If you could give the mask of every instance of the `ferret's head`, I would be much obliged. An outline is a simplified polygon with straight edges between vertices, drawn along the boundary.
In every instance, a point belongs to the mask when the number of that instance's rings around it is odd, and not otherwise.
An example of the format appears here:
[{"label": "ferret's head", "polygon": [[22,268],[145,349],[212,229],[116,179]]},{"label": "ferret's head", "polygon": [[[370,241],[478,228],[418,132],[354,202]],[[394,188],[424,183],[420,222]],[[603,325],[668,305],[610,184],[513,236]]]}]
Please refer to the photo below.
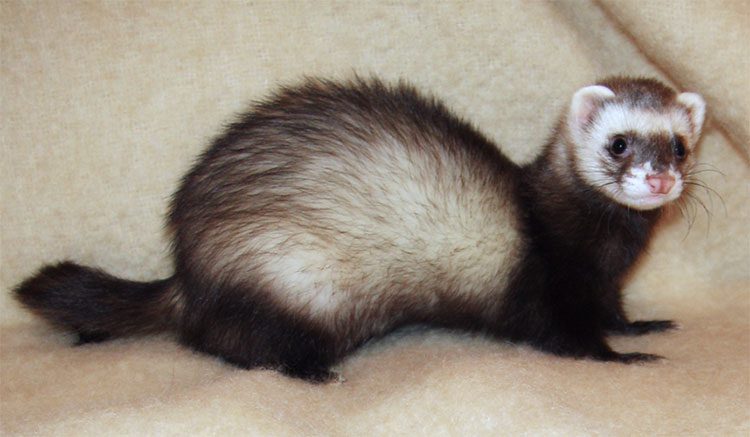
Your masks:
[{"label": "ferret's head", "polygon": [[678,198],[684,189],[684,177],[694,162],[695,146],[699,138],[705,115],[705,102],[697,93],[678,93],[656,80],[644,79],[612,78],[579,90],[574,95],[565,121],[569,140],[567,145],[575,172],[589,185],[618,203],[635,209],[646,210],[657,208]]}]

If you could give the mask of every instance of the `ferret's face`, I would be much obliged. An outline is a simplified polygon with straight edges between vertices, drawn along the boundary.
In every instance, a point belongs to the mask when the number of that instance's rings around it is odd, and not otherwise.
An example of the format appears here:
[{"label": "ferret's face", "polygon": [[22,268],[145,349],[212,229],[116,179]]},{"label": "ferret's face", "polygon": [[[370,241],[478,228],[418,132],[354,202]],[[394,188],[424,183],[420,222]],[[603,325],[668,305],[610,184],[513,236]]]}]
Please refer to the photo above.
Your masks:
[{"label": "ferret's face", "polygon": [[639,210],[647,210],[660,207],[678,198],[684,190],[684,176],[694,163],[694,148],[699,136],[704,115],[704,103],[697,94],[685,93],[678,95],[674,103],[659,110],[617,99],[613,92],[604,86],[586,87],[579,92],[589,89],[586,97],[596,99],[584,102],[584,107],[576,106],[575,96],[573,110],[578,109],[578,113],[572,112],[569,121],[574,142],[574,164],[580,177],[595,189],[620,204]]}]

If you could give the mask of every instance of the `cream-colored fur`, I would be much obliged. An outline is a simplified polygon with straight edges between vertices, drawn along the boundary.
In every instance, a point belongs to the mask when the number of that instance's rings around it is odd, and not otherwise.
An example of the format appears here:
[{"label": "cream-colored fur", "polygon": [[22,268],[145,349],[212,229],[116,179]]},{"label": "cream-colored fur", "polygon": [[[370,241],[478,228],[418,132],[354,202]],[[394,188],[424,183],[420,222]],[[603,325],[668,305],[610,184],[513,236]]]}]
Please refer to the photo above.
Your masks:
[{"label": "cream-colored fur", "polygon": [[[747,86],[750,32],[748,2],[603,1],[553,2],[473,2],[353,3],[303,2],[218,3],[214,2],[4,2],[0,8],[2,181],[0,232],[0,434],[5,435],[572,435],[746,435],[750,430],[750,316],[748,158],[750,91]],[[683,328],[673,333],[612,340],[614,349],[662,353],[668,360],[634,367],[563,359],[473,336],[409,331],[371,345],[339,365],[347,382],[314,387],[269,371],[243,371],[189,351],[167,338],[130,340],[73,348],[70,337],[52,330],[22,310],[8,297],[8,290],[43,263],[67,257],[134,279],[152,279],[170,274],[163,216],[177,181],[224,122],[278,84],[294,81],[304,74],[345,77],[354,70],[393,79],[403,77],[440,96],[500,144],[515,161],[526,161],[536,154],[575,90],[610,74],[650,75],[702,94],[711,110],[698,151],[698,169],[719,169],[699,176],[720,195],[694,190],[713,216],[698,210],[692,228],[677,215],[660,227],[647,256],[626,283],[627,307],[635,318],[675,318]]]},{"label": "cream-colored fur", "polygon": [[[198,170],[197,183],[187,190],[216,193],[219,186],[234,195],[216,206],[211,195],[182,203],[196,204],[184,226],[191,235],[183,257],[193,270],[206,274],[207,278],[259,292],[285,310],[333,331],[344,331],[355,342],[398,322],[401,312],[415,316],[434,313],[436,304],[469,305],[488,314],[497,310],[511,273],[525,250],[509,172],[501,174],[491,163],[479,160],[453,135],[446,135],[441,129],[421,129],[407,118],[412,108],[405,106],[375,117],[368,110],[353,108],[342,116],[338,111],[347,104],[341,101],[335,108],[325,107],[318,109],[329,114],[328,124],[349,126],[333,128],[320,122],[303,135],[265,134],[260,130],[243,145],[242,152],[218,157]],[[210,180],[203,172],[213,168],[221,169]],[[255,176],[251,184],[239,182]]]}]

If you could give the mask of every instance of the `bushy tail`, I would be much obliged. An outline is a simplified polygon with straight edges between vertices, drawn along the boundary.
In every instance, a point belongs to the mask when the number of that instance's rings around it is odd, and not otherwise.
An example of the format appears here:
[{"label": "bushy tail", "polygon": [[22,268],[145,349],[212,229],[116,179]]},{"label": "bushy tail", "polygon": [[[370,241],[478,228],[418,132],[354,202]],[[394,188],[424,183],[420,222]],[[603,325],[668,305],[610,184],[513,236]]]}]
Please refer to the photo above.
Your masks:
[{"label": "bushy tail", "polygon": [[38,272],[15,288],[15,296],[23,305],[49,322],[63,329],[76,332],[79,336],[79,343],[98,341],[116,337],[153,333],[172,329],[175,323],[178,304],[177,292],[170,279],[148,282],[136,282],[117,278],[97,269],[86,267],[70,262],[63,262],[58,264],[45,266]]}]

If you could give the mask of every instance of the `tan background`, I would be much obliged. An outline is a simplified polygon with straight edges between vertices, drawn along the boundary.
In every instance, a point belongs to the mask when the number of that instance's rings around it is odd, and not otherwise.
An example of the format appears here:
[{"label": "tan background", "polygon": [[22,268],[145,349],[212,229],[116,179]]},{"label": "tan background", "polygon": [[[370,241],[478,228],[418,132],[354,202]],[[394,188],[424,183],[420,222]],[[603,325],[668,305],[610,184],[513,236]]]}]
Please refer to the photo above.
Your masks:
[{"label": "tan background", "polygon": [[[0,266],[0,434],[174,434],[347,435],[583,434],[632,435],[641,433],[722,435],[750,433],[750,188],[748,148],[750,141],[750,7],[747,1],[379,2],[4,2],[0,3],[2,184]],[[71,338],[55,332],[20,310],[9,297],[9,289],[44,263],[68,257],[136,280],[169,275],[168,243],[162,229],[165,206],[181,175],[225,122],[280,83],[290,83],[305,75],[344,77],[354,72],[407,79],[439,96],[486,132],[517,162],[533,158],[574,90],[608,74],[650,75],[705,96],[710,116],[699,159],[724,173],[704,173],[702,179],[718,193],[696,192],[710,214],[697,205],[693,227],[677,215],[666,223],[627,286],[629,310],[637,317],[675,317],[683,327],[676,333],[612,341],[617,349],[661,353],[669,360],[640,367],[555,359],[524,348],[471,336],[432,331],[405,332],[368,347],[340,365],[347,383],[315,387],[265,371],[241,371],[183,349],[167,338],[128,340],[78,348],[69,347]]]}]

